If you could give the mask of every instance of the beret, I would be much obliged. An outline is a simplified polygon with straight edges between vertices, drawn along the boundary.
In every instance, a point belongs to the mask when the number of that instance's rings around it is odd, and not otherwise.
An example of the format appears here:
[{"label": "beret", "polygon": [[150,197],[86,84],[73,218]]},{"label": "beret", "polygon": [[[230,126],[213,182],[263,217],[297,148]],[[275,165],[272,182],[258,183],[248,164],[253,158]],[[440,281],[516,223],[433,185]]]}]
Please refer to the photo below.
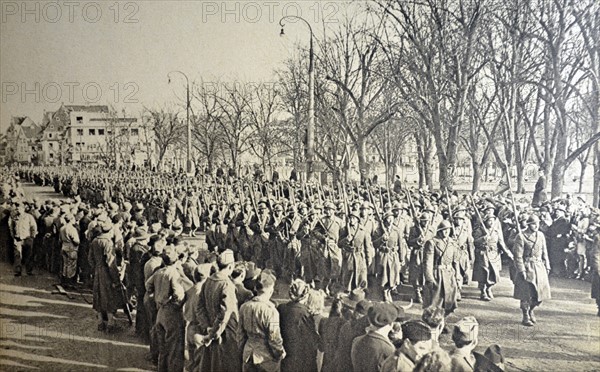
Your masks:
[{"label": "beret", "polygon": [[426,323],[421,320],[410,320],[402,325],[402,330],[404,337],[412,342],[426,341],[432,339],[432,334],[431,329]]},{"label": "beret", "polygon": [[375,303],[372,307],[368,309],[367,314],[370,323],[377,327],[382,327],[390,324],[395,321],[398,313],[396,308],[392,304],[386,303]]}]

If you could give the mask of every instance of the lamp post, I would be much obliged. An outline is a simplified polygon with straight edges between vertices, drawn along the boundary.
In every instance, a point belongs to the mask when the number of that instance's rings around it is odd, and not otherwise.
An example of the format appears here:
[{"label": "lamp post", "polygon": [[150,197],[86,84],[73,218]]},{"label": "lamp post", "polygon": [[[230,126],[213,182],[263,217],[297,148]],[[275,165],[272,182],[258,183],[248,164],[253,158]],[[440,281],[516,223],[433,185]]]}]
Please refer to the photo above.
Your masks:
[{"label": "lamp post", "polygon": [[174,73],[181,74],[186,80],[186,114],[187,136],[187,154],[186,169],[187,175],[191,173],[192,164],[191,155],[191,147],[192,149],[191,140],[191,129],[189,117],[190,107],[190,99],[189,80],[186,74],[180,71],[176,70],[168,73],[167,75],[169,83],[171,82],[170,75]]},{"label": "lamp post", "polygon": [[285,19],[294,19],[302,21],[308,28],[310,32],[309,57],[309,93],[308,116],[308,120],[306,140],[306,152],[307,174],[307,181],[311,179],[313,174],[314,152],[315,120],[314,115],[315,82],[314,69],[314,50],[313,43],[314,35],[310,23],[303,18],[298,16],[289,15],[281,18],[279,23],[281,27],[281,31],[280,35],[283,36],[284,34]]}]

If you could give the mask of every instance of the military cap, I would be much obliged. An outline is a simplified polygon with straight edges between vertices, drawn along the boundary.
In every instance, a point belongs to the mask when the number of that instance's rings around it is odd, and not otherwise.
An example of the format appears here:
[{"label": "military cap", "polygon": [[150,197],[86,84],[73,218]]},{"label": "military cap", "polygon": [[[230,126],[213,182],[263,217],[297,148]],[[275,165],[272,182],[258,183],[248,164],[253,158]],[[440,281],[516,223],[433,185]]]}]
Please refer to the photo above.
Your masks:
[{"label": "military cap", "polygon": [[444,220],[440,222],[437,228],[438,233],[440,231],[441,231],[453,228],[450,222],[446,220]]},{"label": "military cap", "polygon": [[251,262],[246,262],[246,279],[254,279],[258,277],[262,271],[262,269],[258,268],[254,262],[250,261]]},{"label": "military cap", "polygon": [[365,201],[361,204],[360,208],[361,210],[372,209],[372,208],[371,204],[367,201]]},{"label": "military cap", "polygon": [[135,207],[135,211],[142,211],[144,210],[144,206],[143,203],[139,202],[137,203],[136,203]]},{"label": "military cap", "polygon": [[539,224],[540,221],[538,216],[536,215],[531,215],[527,220],[527,225],[535,224]]},{"label": "military cap", "polygon": [[232,250],[228,249],[226,249],[226,250],[220,253],[217,259],[217,261],[221,266],[225,266],[231,264],[235,262],[234,254]]},{"label": "military cap", "polygon": [[351,211],[349,215],[349,217],[353,217],[360,220],[360,216],[358,212],[354,211]]},{"label": "military cap", "polygon": [[402,206],[400,202],[396,201],[395,200],[392,204],[392,210],[398,210],[402,209]]},{"label": "military cap", "polygon": [[382,217],[384,220],[389,217],[394,217],[394,215],[391,211],[387,211],[387,213],[386,211]]},{"label": "military cap", "polygon": [[308,208],[307,205],[303,202],[299,202],[297,208],[300,209],[304,209]]},{"label": "military cap", "polygon": [[485,203],[483,206],[482,210],[485,211],[492,209],[494,210],[497,208],[491,203]]},{"label": "military cap", "polygon": [[484,221],[487,221],[492,219],[496,219],[496,216],[492,214],[490,215],[488,215],[484,217]]},{"label": "military cap", "polygon": [[282,205],[278,203],[276,203],[273,208],[274,210],[279,211],[283,211],[284,209]]},{"label": "military cap", "polygon": [[362,204],[362,203],[359,199],[355,199],[351,202],[351,206],[355,207],[357,206],[361,206]]},{"label": "military cap", "polygon": [[374,326],[378,327],[382,327],[390,324],[395,321],[398,314],[397,310],[395,306],[389,303],[374,303],[372,307],[368,309],[367,314],[370,323]]},{"label": "military cap", "polygon": [[324,209],[334,210],[337,209],[334,203],[330,202],[325,202],[324,207]]},{"label": "military cap", "polygon": [[478,332],[479,326],[478,322],[475,317],[471,316],[463,317],[459,322],[455,324],[452,335],[452,339],[455,343],[458,342],[468,343],[472,342],[477,339]]}]

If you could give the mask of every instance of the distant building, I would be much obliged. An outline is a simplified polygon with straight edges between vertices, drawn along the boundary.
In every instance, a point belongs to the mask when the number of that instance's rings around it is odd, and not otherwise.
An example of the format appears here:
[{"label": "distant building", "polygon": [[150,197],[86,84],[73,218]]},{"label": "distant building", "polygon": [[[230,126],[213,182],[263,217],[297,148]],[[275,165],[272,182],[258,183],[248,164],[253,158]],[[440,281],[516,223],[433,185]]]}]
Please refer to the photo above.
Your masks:
[{"label": "distant building", "polygon": [[12,117],[9,127],[6,134],[6,141],[5,156],[6,162],[27,163],[35,163],[38,161],[37,156],[39,149],[39,144],[38,139],[42,131],[41,127],[36,124],[28,117]]}]

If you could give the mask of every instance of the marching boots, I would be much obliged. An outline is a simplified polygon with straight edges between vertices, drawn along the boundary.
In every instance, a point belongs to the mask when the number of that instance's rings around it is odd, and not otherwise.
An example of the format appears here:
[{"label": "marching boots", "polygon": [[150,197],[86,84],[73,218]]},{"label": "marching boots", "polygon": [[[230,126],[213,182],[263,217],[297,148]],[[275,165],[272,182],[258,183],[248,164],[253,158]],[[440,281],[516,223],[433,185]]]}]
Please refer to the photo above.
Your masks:
[{"label": "marching boots", "polygon": [[523,317],[522,321],[522,325],[527,326],[529,327],[534,325],[530,318],[529,311],[529,305],[527,304],[522,304],[521,306]]},{"label": "marching boots", "polygon": [[422,289],[417,287],[415,289],[415,293],[414,302],[419,304],[422,303],[423,299],[422,298]]},{"label": "marching boots", "polygon": [[491,301],[491,299],[488,295],[484,284],[482,287],[480,284],[480,288],[479,286],[481,292],[480,299],[484,301]]},{"label": "marching boots", "polygon": [[494,298],[491,288],[491,286],[487,286],[486,289],[486,293],[488,298],[489,296],[489,299],[493,299]]},{"label": "marching boots", "polygon": [[528,313],[530,321],[535,324],[536,323],[536,319],[534,314],[534,310],[535,306],[530,306]]}]

